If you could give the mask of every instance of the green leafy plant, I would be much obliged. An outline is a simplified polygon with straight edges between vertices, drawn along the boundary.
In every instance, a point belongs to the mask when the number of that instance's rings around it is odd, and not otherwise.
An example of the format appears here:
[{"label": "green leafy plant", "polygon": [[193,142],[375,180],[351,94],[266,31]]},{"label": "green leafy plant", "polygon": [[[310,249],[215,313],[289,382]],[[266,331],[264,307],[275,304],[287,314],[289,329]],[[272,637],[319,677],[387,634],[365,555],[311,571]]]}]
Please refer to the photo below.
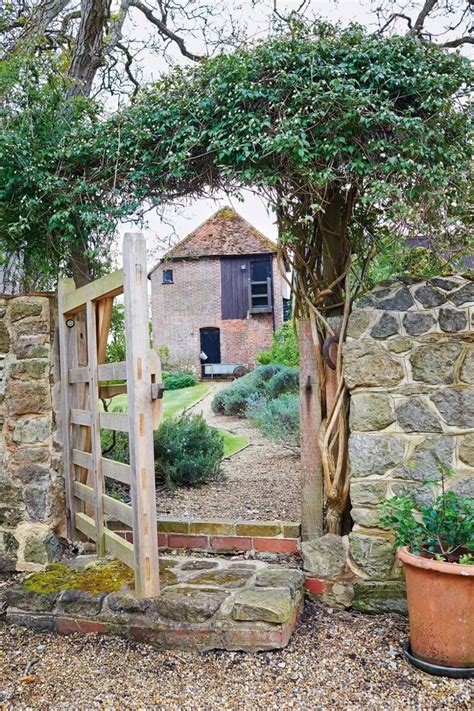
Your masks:
[{"label": "green leafy plant", "polygon": [[269,381],[266,388],[269,397],[274,398],[286,393],[291,393],[296,394],[299,389],[299,368],[283,366],[279,372],[275,373]]},{"label": "green leafy plant", "polygon": [[252,422],[261,430],[264,435],[272,439],[278,440],[294,446],[299,444],[299,399],[297,395],[285,394],[273,399],[268,399],[264,397],[256,397],[249,402],[247,406],[247,415]]},{"label": "green leafy plant", "polygon": [[224,388],[216,393],[212,402],[212,411],[217,414],[245,416],[247,402],[260,391],[253,372],[234,381]]},{"label": "green leafy plant", "polygon": [[154,437],[155,467],[156,476],[162,479],[168,489],[173,490],[178,486],[200,486],[209,480],[220,475],[220,464],[224,454],[224,444],[222,435],[215,429],[210,427],[201,415],[193,416],[184,414],[177,418],[171,418],[162,423]]},{"label": "green leafy plant", "polygon": [[299,352],[297,339],[294,328],[292,323],[287,322],[277,329],[273,336],[271,347],[266,351],[264,351],[257,355],[257,361],[262,365],[274,363],[297,367],[299,364]]},{"label": "green leafy plant", "polygon": [[175,372],[171,373],[164,373],[162,378],[164,383],[167,390],[175,390],[195,386],[198,382],[197,378],[193,374],[189,373],[182,373]]},{"label": "green leafy plant", "polygon": [[126,357],[125,319],[124,305],[122,304],[113,305],[109,333],[109,340],[107,344],[106,355],[106,360],[108,363],[125,361]]},{"label": "green leafy plant", "polygon": [[408,495],[394,497],[384,502],[380,522],[383,526],[395,531],[395,546],[408,546],[411,553],[441,561],[469,564],[473,564],[472,550],[474,552],[474,502],[471,498],[459,496],[456,492],[446,490],[445,485],[446,470],[442,470],[441,485],[441,492],[430,505],[417,505],[412,497]]}]

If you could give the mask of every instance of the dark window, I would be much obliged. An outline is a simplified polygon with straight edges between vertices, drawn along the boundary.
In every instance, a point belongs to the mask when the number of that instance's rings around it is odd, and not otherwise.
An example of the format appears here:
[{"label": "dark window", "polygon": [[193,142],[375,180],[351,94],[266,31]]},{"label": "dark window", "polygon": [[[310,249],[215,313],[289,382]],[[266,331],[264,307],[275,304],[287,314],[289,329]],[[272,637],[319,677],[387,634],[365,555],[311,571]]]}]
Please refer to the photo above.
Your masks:
[{"label": "dark window", "polygon": [[172,284],[173,282],[173,270],[171,269],[165,269],[167,270],[163,270],[163,284]]},{"label": "dark window", "polygon": [[248,285],[248,291],[249,309],[250,313],[270,313],[272,310],[272,283],[271,272],[272,264],[271,258],[264,259],[250,259],[250,275]]}]

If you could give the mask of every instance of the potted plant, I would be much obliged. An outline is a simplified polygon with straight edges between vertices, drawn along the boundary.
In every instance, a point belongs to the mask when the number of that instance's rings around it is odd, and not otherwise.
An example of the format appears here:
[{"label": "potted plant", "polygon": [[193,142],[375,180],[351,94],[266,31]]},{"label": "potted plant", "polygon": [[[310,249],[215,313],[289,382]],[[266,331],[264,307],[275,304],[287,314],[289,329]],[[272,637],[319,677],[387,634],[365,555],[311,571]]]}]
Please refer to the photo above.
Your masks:
[{"label": "potted plant", "polygon": [[446,490],[445,484],[449,471],[441,470],[441,492],[430,505],[417,505],[414,499],[407,495],[393,497],[384,503],[381,523],[395,532],[395,544],[398,549],[398,558],[404,564],[406,581],[410,630],[410,645],[406,646],[405,655],[412,663],[430,673],[454,676],[473,676],[474,669],[474,500]]}]

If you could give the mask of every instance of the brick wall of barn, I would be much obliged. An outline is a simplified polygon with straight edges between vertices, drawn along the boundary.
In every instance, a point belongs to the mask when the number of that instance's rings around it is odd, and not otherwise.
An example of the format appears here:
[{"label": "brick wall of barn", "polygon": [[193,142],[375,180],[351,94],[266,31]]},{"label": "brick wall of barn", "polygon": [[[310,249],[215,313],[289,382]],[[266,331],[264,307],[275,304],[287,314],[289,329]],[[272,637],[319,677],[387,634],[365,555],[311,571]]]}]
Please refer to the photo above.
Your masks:
[{"label": "brick wall of barn", "polygon": [[[257,354],[270,346],[274,328],[278,328],[283,322],[282,285],[275,259],[273,262],[274,317],[270,314],[251,315],[244,319],[221,319],[221,271],[219,257],[191,260],[178,260],[158,266],[151,275],[152,315],[154,345],[159,348],[165,346],[169,349],[172,366],[191,368],[200,375],[200,329],[208,327],[220,328],[221,354],[222,363],[242,364],[250,368],[254,367]],[[163,269],[173,269],[173,284],[163,284]]]}]

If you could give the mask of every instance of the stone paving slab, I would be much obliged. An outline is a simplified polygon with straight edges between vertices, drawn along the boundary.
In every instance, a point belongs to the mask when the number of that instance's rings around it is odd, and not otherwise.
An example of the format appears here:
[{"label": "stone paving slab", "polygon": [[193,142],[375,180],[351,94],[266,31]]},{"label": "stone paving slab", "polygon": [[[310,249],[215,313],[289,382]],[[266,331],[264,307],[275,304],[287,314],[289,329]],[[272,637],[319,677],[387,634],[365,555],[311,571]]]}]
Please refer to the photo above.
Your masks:
[{"label": "stone paving slab", "polygon": [[99,560],[93,556],[82,556],[68,563],[50,566],[44,573],[35,573],[7,591],[6,622],[59,633],[112,634],[150,643],[165,648],[205,650],[216,649],[256,651],[282,648],[288,643],[303,604],[304,576],[300,570],[271,565],[261,561],[242,562],[216,558],[209,560],[186,557],[160,558],[161,593],[158,597],[139,600],[133,595],[133,573],[119,562],[108,559]]}]

